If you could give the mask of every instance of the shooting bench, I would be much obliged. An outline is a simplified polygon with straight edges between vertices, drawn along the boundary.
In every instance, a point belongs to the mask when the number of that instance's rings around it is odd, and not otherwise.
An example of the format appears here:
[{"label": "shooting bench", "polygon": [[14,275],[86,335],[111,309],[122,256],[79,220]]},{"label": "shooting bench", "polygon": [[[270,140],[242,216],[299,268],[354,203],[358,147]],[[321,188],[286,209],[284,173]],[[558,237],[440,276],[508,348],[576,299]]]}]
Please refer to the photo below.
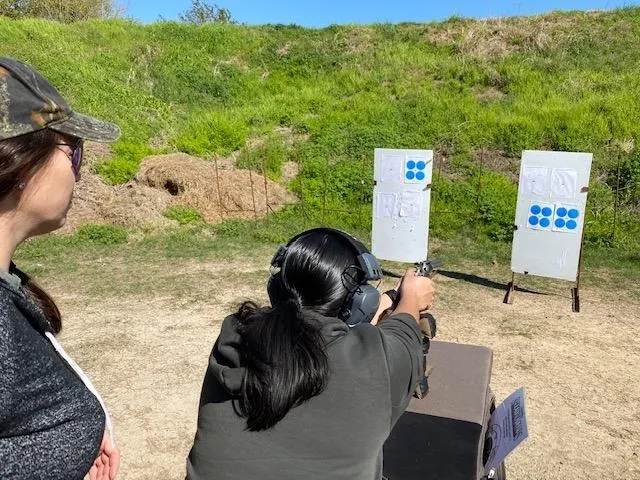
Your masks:
[{"label": "shooting bench", "polygon": [[490,414],[495,408],[495,399],[489,385],[492,366],[492,351],[485,347],[444,342],[432,341],[427,358],[427,365],[433,367],[429,377],[429,393],[422,399],[412,398],[407,410],[400,418],[384,446],[384,478],[391,480],[480,480],[484,474],[484,449],[486,429]]}]

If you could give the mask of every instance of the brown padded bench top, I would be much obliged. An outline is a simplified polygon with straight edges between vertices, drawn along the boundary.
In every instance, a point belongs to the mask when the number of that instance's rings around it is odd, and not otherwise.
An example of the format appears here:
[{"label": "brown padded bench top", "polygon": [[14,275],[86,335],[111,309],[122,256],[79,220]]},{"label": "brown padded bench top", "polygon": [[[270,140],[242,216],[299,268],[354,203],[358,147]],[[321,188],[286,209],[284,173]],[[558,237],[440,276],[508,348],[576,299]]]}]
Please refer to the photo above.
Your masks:
[{"label": "brown padded bench top", "polygon": [[493,355],[491,350],[485,347],[436,341],[432,341],[427,358],[427,364],[433,366],[429,379],[429,393],[421,400],[413,398],[410,403],[407,411],[483,424],[486,399],[490,381]]},{"label": "brown padded bench top", "polygon": [[483,450],[487,419],[493,399],[489,384],[492,364],[492,351],[484,347],[432,341],[426,363],[434,368],[429,375],[429,391],[423,399],[412,399],[407,410],[399,419],[384,446],[384,478],[390,480],[479,480],[483,474]]}]

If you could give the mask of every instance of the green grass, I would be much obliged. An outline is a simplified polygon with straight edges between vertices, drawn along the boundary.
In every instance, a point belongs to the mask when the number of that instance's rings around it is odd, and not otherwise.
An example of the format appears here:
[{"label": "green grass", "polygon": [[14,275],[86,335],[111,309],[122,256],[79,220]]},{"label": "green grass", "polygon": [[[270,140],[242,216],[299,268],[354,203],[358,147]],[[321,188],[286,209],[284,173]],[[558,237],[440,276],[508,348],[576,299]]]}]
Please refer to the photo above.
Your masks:
[{"label": "green grass", "polygon": [[284,162],[291,158],[291,152],[287,149],[283,143],[283,139],[277,136],[271,135],[257,146],[252,148],[244,147],[241,151],[236,163],[238,168],[250,168],[266,174],[268,178],[278,181],[281,177],[281,168]]},{"label": "green grass", "polygon": [[115,159],[108,161],[102,161],[96,165],[95,170],[98,173],[110,184],[115,185],[125,183],[133,179],[137,173],[141,160],[145,157],[155,153],[153,149],[144,144],[124,141],[119,141],[114,145],[113,150],[115,155]]},{"label": "green grass", "polygon": [[[284,161],[298,161],[300,174],[290,187],[305,203],[282,213],[290,231],[299,224],[325,223],[365,232],[370,229],[370,182],[374,147],[434,148],[447,158],[447,168],[433,180],[432,236],[444,239],[467,237],[509,242],[517,186],[495,166],[482,172],[482,193],[477,192],[479,169],[475,153],[479,147],[519,158],[522,149],[551,149],[594,152],[585,234],[588,246],[616,247],[631,251],[638,248],[640,232],[640,145],[640,77],[636,66],[640,53],[640,7],[597,13],[570,13],[484,22],[454,18],[442,23],[328,27],[323,29],[307,29],[295,26],[189,25],[169,21],[143,25],[121,20],[81,22],[69,25],[40,20],[0,21],[0,54],[18,57],[33,64],[55,83],[75,108],[119,123],[124,135],[114,147],[115,158],[98,164],[96,170],[111,184],[132,180],[144,155],[178,150],[208,158],[240,150],[239,165],[264,170],[271,179],[279,179]],[[292,145],[285,145],[273,129],[285,126],[306,137]],[[614,237],[614,189],[621,188]]]},{"label": "green grass", "polygon": [[174,205],[167,208],[163,213],[164,216],[170,219],[176,220],[181,225],[185,225],[189,224],[200,223],[204,221],[201,213],[194,209],[190,207],[178,205]]},{"label": "green grass", "polygon": [[[35,238],[22,245],[16,253],[15,260],[18,265],[38,279],[56,278],[62,276],[72,276],[90,295],[135,294],[144,292],[152,288],[158,291],[171,291],[176,297],[192,295],[187,284],[176,289],[162,279],[163,272],[168,268],[179,270],[189,265],[196,269],[199,262],[215,261],[227,266],[236,261],[246,264],[253,262],[258,275],[266,276],[268,262],[278,245],[291,237],[290,222],[267,219],[257,223],[246,221],[228,221],[214,227],[200,223],[181,226],[162,231],[146,232],[130,232],[98,225],[91,225],[72,235],[52,235]],[[444,241],[432,238],[430,246],[430,257],[443,259],[445,275],[463,275],[477,281],[485,280],[493,285],[506,284],[511,278],[510,263],[511,247],[504,242],[457,237]],[[615,249],[585,248],[581,280],[584,288],[601,288],[640,299],[640,293],[635,284],[640,276],[640,257],[637,252]],[[521,287],[554,294],[567,292],[572,283],[537,277],[519,275],[517,281]],[[104,269],[119,269],[128,280],[119,285],[107,285],[100,280],[107,275]],[[391,262],[382,262],[384,267],[400,274],[408,265]],[[154,278],[136,274],[136,265],[145,265],[145,271],[158,270]],[[366,232],[353,232],[366,240]],[[308,225],[300,224],[295,231]]]},{"label": "green grass", "polygon": [[196,156],[207,157],[213,154],[227,155],[243,147],[245,143],[248,129],[242,120],[228,117],[217,113],[203,113],[199,116],[191,119],[189,123],[185,126],[181,134],[173,140],[173,145],[179,150]]}]

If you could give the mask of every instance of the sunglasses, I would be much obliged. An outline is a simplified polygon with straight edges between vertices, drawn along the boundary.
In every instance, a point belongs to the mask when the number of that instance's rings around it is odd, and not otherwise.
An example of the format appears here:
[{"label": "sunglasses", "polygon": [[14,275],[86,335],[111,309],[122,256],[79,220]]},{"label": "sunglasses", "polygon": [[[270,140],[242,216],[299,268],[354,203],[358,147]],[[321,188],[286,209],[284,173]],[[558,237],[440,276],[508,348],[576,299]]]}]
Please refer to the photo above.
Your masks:
[{"label": "sunglasses", "polygon": [[80,174],[80,168],[82,163],[83,157],[83,140],[80,140],[75,143],[59,143],[55,145],[62,146],[68,146],[71,150],[70,154],[65,151],[64,152],[68,157],[72,165],[72,169],[77,180]]}]

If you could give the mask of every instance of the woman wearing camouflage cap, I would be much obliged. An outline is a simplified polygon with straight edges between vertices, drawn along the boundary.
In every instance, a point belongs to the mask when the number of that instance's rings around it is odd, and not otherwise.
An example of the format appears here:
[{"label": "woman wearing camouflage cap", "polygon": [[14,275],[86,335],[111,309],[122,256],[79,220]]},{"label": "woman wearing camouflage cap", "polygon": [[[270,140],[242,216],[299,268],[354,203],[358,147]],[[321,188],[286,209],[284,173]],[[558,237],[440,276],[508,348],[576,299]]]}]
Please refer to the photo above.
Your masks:
[{"label": "woman wearing camouflage cap", "polygon": [[11,261],[14,251],[27,238],[57,230],[64,224],[71,202],[75,183],[79,177],[84,139],[103,142],[116,140],[120,134],[117,126],[73,112],[54,87],[31,67],[12,59],[0,58],[0,479],[82,479],[88,474],[90,479],[113,480],[119,465],[119,454],[114,444],[109,417],[104,404],[89,380],[57,342],[55,336],[61,330],[61,316],[53,300]]}]

